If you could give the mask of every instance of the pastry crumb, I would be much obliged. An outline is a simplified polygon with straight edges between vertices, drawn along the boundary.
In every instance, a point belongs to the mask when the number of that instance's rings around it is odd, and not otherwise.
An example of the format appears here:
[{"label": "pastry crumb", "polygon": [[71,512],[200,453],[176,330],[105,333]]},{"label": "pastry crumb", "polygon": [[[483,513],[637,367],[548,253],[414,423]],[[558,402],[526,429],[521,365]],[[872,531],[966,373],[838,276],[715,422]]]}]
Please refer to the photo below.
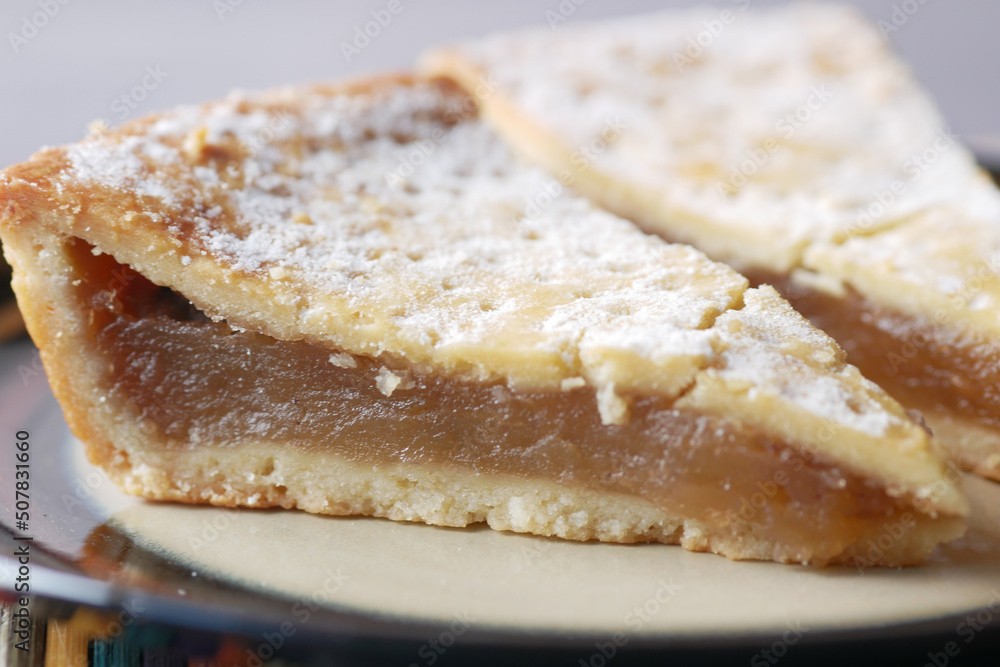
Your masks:
[{"label": "pastry crumb", "polygon": [[607,425],[623,425],[629,421],[629,406],[625,399],[624,399],[615,392],[615,383],[608,383],[597,390],[597,402],[602,424]]},{"label": "pastry crumb", "polygon": [[340,368],[353,369],[357,367],[357,362],[350,354],[344,353],[336,353],[330,355],[329,360],[331,364]]},{"label": "pastry crumb", "polygon": [[183,151],[192,159],[197,160],[201,155],[206,144],[206,140],[208,129],[206,126],[201,126],[190,132],[185,138],[183,142]]},{"label": "pastry crumb", "polygon": [[376,386],[381,393],[387,397],[391,397],[392,394],[402,381],[402,378],[383,366],[376,377]]}]

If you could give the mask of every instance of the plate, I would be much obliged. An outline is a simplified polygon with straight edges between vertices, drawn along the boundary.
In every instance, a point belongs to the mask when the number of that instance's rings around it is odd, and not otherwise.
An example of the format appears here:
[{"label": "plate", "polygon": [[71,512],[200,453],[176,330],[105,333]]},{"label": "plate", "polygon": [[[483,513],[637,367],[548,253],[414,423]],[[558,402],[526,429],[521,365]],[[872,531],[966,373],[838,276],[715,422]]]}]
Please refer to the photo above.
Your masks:
[{"label": "plate", "polygon": [[[147,502],[126,496],[82,456],[82,446],[71,437],[46,383],[35,349],[24,342],[0,348],[0,433],[6,438],[27,429],[31,441],[32,519],[28,531],[16,531],[9,502],[4,501],[2,523],[8,534],[31,533],[38,557],[32,590],[55,599],[122,607],[144,618],[273,637],[275,633],[343,641],[378,638],[428,643],[464,642],[476,645],[557,646],[596,651],[627,645],[665,648],[733,645],[762,647],[850,638],[902,636],[931,632],[960,643],[1000,617],[1000,486],[974,477],[964,481],[974,507],[966,537],[939,549],[924,566],[896,569],[853,567],[814,568],[759,562],[733,562],[712,554],[689,553],[675,546],[580,543],[494,531],[481,527],[451,529],[368,518],[323,517],[294,511],[222,509]],[[13,456],[0,463],[0,475],[9,480]],[[979,619],[977,627],[962,624],[968,616]]]}]

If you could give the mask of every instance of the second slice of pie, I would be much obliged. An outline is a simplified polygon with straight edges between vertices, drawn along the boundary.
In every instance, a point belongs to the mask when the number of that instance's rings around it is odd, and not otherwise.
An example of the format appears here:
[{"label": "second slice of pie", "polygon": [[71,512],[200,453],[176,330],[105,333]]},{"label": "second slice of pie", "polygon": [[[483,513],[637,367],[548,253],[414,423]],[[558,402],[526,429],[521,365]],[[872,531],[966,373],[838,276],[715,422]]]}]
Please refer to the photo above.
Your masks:
[{"label": "second slice of pie", "polygon": [[551,198],[536,219],[520,213],[525,201],[546,190],[550,177],[519,162],[476,116],[474,102],[449,84],[389,77],[330,87],[304,87],[227,100],[142,119],[70,146],[48,150],[0,174],[0,235],[15,271],[15,290],[59,401],[90,457],[129,492],[155,499],[379,516],[454,527],[482,521],[495,528],[584,540],[668,542],[733,557],[819,564],[835,562],[912,563],[963,531],[966,502],[933,439],[890,398],[845,362],[842,350],[769,288],[748,289],[746,278],[686,246],[665,243],[569,194]]},{"label": "second slice of pie", "polygon": [[955,137],[904,64],[891,53],[878,30],[847,6],[808,3],[771,9],[706,8],[522,31],[436,51],[427,58],[426,70],[452,77],[470,89],[489,83],[489,94],[480,97],[485,116],[517,150],[551,170],[558,186],[570,187],[670,240],[686,242],[745,273],[753,283],[770,283],[846,348],[849,360],[908,407],[920,410],[960,465],[999,480],[1000,472],[1000,193]]}]

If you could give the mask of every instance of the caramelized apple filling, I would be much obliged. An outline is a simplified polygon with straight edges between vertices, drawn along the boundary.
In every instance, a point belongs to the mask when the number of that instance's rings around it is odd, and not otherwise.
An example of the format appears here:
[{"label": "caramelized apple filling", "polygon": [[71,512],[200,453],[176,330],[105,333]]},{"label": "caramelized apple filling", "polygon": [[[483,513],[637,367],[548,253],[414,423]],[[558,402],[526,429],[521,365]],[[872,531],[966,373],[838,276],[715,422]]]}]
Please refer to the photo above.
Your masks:
[{"label": "caramelized apple filling", "polygon": [[908,506],[847,471],[809,459],[779,439],[727,418],[674,408],[662,399],[635,397],[630,421],[623,425],[602,425],[592,387],[546,392],[513,391],[503,384],[485,384],[409,372],[404,363],[355,356],[306,342],[280,340],[209,321],[177,294],[158,287],[105,255],[94,257],[79,240],[71,251],[83,279],[79,288],[92,307],[92,334],[108,361],[108,400],[120,402],[154,424],[176,454],[198,447],[239,447],[242,442],[272,442],[307,452],[333,453],[345,460],[371,464],[404,463],[481,474],[555,480],[564,486],[639,496],[663,509],[699,519],[711,526],[737,529],[742,521],[766,529],[779,545],[808,545],[820,559],[840,553],[862,535],[905,513]]}]

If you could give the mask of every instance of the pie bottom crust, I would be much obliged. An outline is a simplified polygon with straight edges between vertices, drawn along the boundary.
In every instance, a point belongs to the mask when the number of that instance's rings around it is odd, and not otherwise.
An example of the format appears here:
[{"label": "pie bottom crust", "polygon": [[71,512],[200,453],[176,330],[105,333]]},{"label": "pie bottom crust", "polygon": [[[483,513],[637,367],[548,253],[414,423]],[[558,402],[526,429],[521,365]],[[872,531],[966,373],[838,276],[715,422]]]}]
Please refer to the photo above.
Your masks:
[{"label": "pie bottom crust", "polygon": [[[876,483],[822,462],[807,462],[798,473],[789,470],[789,486],[768,485],[772,477],[753,476],[711,447],[699,451],[714,457],[734,475],[725,483],[704,469],[695,486],[711,498],[728,497],[727,506],[711,507],[692,502],[656,503],[625,484],[604,486],[599,479],[573,478],[550,473],[532,475],[529,464],[512,474],[499,473],[477,460],[455,459],[413,461],[399,442],[369,442],[371,451],[389,452],[376,462],[363,447],[351,453],[339,445],[303,446],[302,442],[243,432],[230,437],[210,432],[196,437],[196,428],[173,433],[174,420],[149,419],[150,409],[175,409],[164,397],[146,402],[124,398],[114,388],[125,375],[121,362],[102,352],[95,339],[112,331],[126,318],[116,317],[117,297],[128,291],[160,290],[104,255],[85,268],[93,254],[84,242],[51,234],[36,226],[21,225],[7,234],[7,252],[18,273],[15,284],[32,335],[39,346],[53,388],[73,432],[85,443],[90,460],[103,468],[124,490],[147,498],[229,506],[282,507],[336,515],[368,515],[457,527],[484,521],[494,528],[581,540],[678,543],[691,550],[716,552],[731,558],[819,564],[863,562],[867,565],[898,565],[919,562],[939,543],[960,536],[965,529],[962,517],[922,514],[905,498],[891,498]],[[758,433],[771,444],[748,457],[772,466],[787,463],[795,448]],[[781,519],[783,497],[795,493],[816,516],[799,512],[791,529]],[[191,382],[188,399],[211,402],[211,393]],[[226,326],[181,318],[174,328]],[[710,434],[727,433],[724,421],[708,421]],[[838,502],[850,508],[843,517],[820,508],[839,508]],[[236,418],[229,423],[245,430],[254,426]],[[740,493],[729,491],[728,481],[744,484]],[[763,504],[757,504],[757,490],[769,493]],[[154,349],[151,367],[164,366]],[[263,343],[283,347],[288,343],[269,339]],[[738,427],[730,439],[741,445]],[[662,493],[675,493],[668,483]],[[184,365],[175,361],[168,372]]]},{"label": "pie bottom crust", "polygon": [[[746,522],[724,531],[697,519],[678,517],[636,496],[576,489],[551,482],[439,469],[431,466],[365,466],[340,458],[335,453],[305,454],[280,443],[248,443],[237,448],[194,450],[181,457],[150,449],[108,452],[122,463],[107,471],[126,492],[152,499],[230,506],[295,508],[318,514],[352,516],[361,515],[455,527],[484,522],[494,529],[548,536],[580,541],[593,540],[616,543],[656,542],[680,545],[689,551],[712,552],[732,558],[796,562],[794,558],[775,556],[788,552],[787,546],[777,543],[761,525]],[[948,519],[938,520],[937,529],[913,531],[913,538],[895,543],[883,551],[887,535],[910,522],[901,514],[893,514],[858,537],[857,542],[831,560],[807,563],[822,564],[906,565],[921,561],[944,536],[956,537],[956,530]],[[254,471],[272,471],[260,481],[253,481]]]},{"label": "pie bottom crust", "polygon": [[815,289],[791,278],[760,274],[749,276],[754,284],[766,282],[775,285],[797,310],[840,343],[847,353],[849,361],[906,407],[920,412],[931,429],[956,463],[964,469],[1000,482],[1000,346],[982,336],[971,335],[874,304],[849,287],[843,287],[844,295],[838,295]]}]

